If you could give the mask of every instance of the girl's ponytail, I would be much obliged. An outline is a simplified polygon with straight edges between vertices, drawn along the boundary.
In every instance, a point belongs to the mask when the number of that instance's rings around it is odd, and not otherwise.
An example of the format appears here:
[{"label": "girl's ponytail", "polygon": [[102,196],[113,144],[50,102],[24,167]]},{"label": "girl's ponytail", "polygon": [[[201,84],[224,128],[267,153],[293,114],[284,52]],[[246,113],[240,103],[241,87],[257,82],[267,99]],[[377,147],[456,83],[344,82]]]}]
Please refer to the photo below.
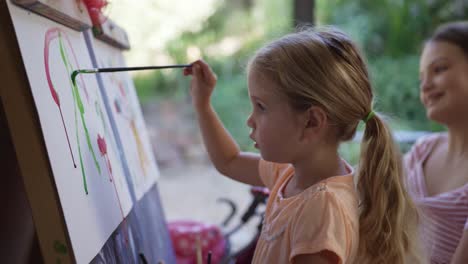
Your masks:
[{"label": "girl's ponytail", "polygon": [[359,263],[365,263],[369,261],[373,263],[418,263],[420,254],[417,248],[419,243],[415,243],[418,215],[415,207],[405,189],[400,151],[394,142],[389,128],[377,113],[372,112],[364,119],[366,126],[361,145],[361,154],[358,172],[358,181],[357,185],[360,195],[360,228]]}]

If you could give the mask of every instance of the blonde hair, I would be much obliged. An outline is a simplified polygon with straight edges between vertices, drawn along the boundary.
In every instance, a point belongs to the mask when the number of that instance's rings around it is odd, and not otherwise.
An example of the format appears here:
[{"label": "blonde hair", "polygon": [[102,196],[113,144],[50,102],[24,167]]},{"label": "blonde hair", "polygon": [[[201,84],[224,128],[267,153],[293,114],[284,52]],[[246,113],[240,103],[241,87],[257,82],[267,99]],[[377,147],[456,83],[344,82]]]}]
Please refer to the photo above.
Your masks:
[{"label": "blonde hair", "polygon": [[[305,110],[312,106],[318,106],[324,109],[330,122],[336,129],[336,141],[345,141],[353,139],[358,123],[372,111],[373,101],[373,94],[366,65],[357,47],[346,34],[332,27],[322,29],[310,29],[287,35],[267,45],[256,53],[249,64],[249,70],[262,75],[278,84],[279,93],[283,94],[293,108],[299,111]],[[377,113],[367,121],[362,143],[357,186],[360,196],[360,218],[358,259],[355,263],[411,263],[417,263],[419,259],[418,243],[413,240],[417,222],[417,212],[404,187],[400,152],[393,140],[389,128]]]}]

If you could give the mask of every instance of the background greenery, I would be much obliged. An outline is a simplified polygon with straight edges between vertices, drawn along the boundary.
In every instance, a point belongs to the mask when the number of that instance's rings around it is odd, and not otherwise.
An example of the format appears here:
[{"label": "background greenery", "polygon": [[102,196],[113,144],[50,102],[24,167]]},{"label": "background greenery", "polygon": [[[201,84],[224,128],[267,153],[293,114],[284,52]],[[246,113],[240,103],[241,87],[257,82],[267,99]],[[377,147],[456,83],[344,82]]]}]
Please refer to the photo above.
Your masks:
[{"label": "background greenery", "polygon": [[[463,0],[414,0],[410,1],[398,0],[316,0],[316,24],[336,25],[349,34],[360,46],[367,57],[373,85],[377,93],[376,109],[391,116],[391,126],[396,129],[413,130],[440,131],[442,127],[427,120],[418,96],[419,90],[418,70],[419,56],[424,41],[439,23],[467,18],[468,6]],[[228,129],[244,150],[252,150],[247,128],[245,122],[250,110],[246,87],[245,66],[249,57],[259,47],[267,41],[294,30],[292,20],[292,0],[244,0],[240,1],[219,1],[214,12],[198,30],[183,32],[166,45],[168,56],[176,63],[187,63],[194,59],[192,52],[208,61],[220,79],[214,94],[213,104]],[[135,82],[141,101],[145,103],[163,100],[188,101],[188,79],[181,76],[180,71],[156,71],[149,75],[135,76]],[[357,160],[359,145],[351,142],[342,149],[343,154],[353,162]]]}]

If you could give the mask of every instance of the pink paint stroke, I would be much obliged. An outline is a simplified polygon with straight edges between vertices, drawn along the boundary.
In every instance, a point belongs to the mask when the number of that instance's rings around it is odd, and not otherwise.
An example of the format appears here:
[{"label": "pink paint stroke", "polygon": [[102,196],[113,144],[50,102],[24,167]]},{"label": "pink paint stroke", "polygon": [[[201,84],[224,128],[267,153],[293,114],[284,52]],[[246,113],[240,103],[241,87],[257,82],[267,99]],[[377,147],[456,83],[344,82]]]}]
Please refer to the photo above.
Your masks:
[{"label": "pink paint stroke", "polygon": [[[44,52],[44,64],[46,72],[46,76],[49,87],[54,101],[57,105],[59,109],[66,136],[69,148],[72,158],[73,164],[76,169],[77,166],[74,157],[70,142],[68,132],[64,120],[63,113],[61,108],[59,95],[53,85],[50,72],[49,61],[49,52],[50,44],[54,39],[58,38],[61,31],[62,30],[56,27],[53,27],[48,30],[45,35]],[[82,76],[80,77],[87,101],[89,102],[89,97],[85,83]],[[76,65],[79,68],[77,57],[73,49],[71,49],[71,52]],[[71,47],[71,42],[66,34],[63,34],[69,46]]]},{"label": "pink paint stroke", "polygon": [[109,174],[110,180],[113,184],[114,189],[116,196],[117,197],[120,210],[123,220],[125,227],[126,232],[125,233],[125,240],[127,244],[128,242],[128,238],[126,218],[123,211],[119,195],[115,184],[115,180],[113,177],[112,171],[112,167],[107,153],[107,146],[105,138],[98,134],[97,141],[98,146],[101,154],[101,156],[105,157]]},{"label": "pink paint stroke", "polygon": [[61,108],[59,96],[52,83],[51,79],[49,63],[49,48],[51,40],[58,37],[58,29],[54,28],[52,28],[46,32],[45,38],[44,51],[44,62],[47,80],[54,102],[55,102],[59,109],[66,136],[69,148],[71,154],[74,167],[75,169],[77,166],[74,157],[69,138],[66,126],[64,120],[62,110]]}]

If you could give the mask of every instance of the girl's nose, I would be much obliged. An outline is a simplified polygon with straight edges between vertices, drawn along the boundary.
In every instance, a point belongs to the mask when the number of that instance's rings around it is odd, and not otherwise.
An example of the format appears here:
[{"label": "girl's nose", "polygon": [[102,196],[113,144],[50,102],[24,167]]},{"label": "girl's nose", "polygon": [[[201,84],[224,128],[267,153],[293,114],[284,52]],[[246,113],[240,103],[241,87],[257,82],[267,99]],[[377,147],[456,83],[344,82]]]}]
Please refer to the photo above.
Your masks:
[{"label": "girl's nose", "polygon": [[433,83],[431,78],[427,77],[426,77],[422,79],[421,78],[420,89],[423,92],[430,90],[433,86]]},{"label": "girl's nose", "polygon": [[253,128],[254,128],[254,123],[253,116],[254,115],[250,114],[247,120],[247,122],[246,122],[248,127]]}]

